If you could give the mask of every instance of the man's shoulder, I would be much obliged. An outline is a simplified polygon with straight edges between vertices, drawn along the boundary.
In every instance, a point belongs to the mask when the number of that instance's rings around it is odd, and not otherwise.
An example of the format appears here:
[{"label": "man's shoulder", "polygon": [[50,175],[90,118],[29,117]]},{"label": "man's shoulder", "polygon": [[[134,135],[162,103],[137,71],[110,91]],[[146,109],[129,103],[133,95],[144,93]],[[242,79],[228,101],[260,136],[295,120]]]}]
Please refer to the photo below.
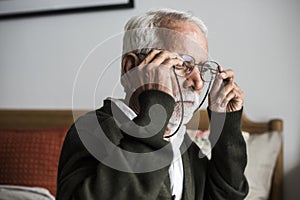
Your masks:
[{"label": "man's shoulder", "polygon": [[108,119],[113,119],[112,111],[111,106],[111,101],[105,101],[103,106],[102,107],[92,111],[90,111],[79,117],[78,117],[71,128],[76,128],[77,131],[82,130],[89,131],[93,131],[99,129],[99,126]]}]

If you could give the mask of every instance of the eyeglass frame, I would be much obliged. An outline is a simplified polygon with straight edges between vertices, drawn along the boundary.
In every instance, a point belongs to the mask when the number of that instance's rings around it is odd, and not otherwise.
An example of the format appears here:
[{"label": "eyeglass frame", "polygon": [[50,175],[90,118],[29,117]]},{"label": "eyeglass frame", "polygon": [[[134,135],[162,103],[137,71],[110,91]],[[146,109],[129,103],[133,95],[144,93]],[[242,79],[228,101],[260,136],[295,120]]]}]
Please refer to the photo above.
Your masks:
[{"label": "eyeglass frame", "polygon": [[[215,76],[211,76],[214,77],[209,80],[205,80],[203,74],[204,73],[203,70],[205,65],[207,65],[207,63],[214,63],[216,66],[216,68],[219,66],[220,66],[216,61],[208,60],[204,62],[202,62],[196,63],[195,59],[192,56],[184,54],[179,54],[182,59],[185,56],[189,57],[192,60],[190,61],[185,61],[184,60],[184,64],[186,65],[182,66],[187,68],[184,75],[179,74],[175,73],[179,76],[180,76],[184,77],[189,75],[194,70],[195,66],[197,66],[200,74],[201,79],[205,82],[210,82],[215,79]],[[220,70],[211,68],[212,67],[207,67],[206,69],[210,70],[210,72],[214,75],[216,75],[220,72],[218,71]],[[188,65],[191,65],[190,68],[189,68],[186,63],[189,62],[191,63]],[[175,68],[177,67],[181,67],[179,66],[175,66]]]},{"label": "eyeglass frame", "polygon": [[[215,75],[211,80],[204,80],[202,73],[203,67],[206,64],[210,62],[216,64],[218,68],[218,66],[220,66],[216,61],[208,60],[202,63],[201,62],[197,63],[196,64],[195,58],[189,55],[185,54],[179,54],[180,57],[183,58],[183,56],[187,56],[192,59],[193,63],[189,70],[185,75],[181,75],[176,73],[176,69],[174,70],[177,76],[184,77],[189,75],[194,70],[195,66],[199,66],[198,68],[202,81],[206,82],[210,82],[214,80],[215,79]],[[217,75],[219,72],[219,70],[210,68],[208,68],[212,74]],[[139,52],[137,53],[135,52],[136,55],[139,56],[141,55],[145,57],[149,54],[141,52]],[[189,61],[184,61],[184,63],[188,62]],[[141,58],[142,60],[145,58]],[[185,65],[185,67],[189,67],[187,66]],[[173,67],[176,68],[176,66]],[[177,67],[179,67],[178,65]],[[213,72],[215,73],[212,73]]]}]

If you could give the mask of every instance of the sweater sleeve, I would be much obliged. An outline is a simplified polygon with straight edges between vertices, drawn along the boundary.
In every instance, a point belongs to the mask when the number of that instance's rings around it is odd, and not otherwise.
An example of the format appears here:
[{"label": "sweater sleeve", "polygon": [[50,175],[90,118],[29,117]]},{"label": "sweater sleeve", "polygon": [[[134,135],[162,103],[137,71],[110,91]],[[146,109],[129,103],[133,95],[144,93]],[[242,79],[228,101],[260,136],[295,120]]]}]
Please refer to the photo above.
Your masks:
[{"label": "sweater sleeve", "polygon": [[236,199],[234,200],[244,199],[248,192],[248,184],[244,175],[244,171],[247,162],[246,149],[246,145],[242,135],[240,127],[242,115],[242,110],[228,113],[219,113],[208,110],[210,121],[210,139],[212,143],[212,159],[208,162],[207,175],[205,194],[205,199],[211,200],[215,200]]},{"label": "sweater sleeve", "polygon": [[[106,134],[121,134],[121,138],[114,148],[115,152],[110,152],[101,141],[95,144],[102,153],[101,158],[106,159],[112,159],[119,166],[127,166],[126,170],[120,170],[105,164],[97,159],[90,153],[90,149],[86,148],[80,139],[77,129],[73,126],[70,130],[64,143],[59,164],[57,198],[59,200],[99,199],[103,200],[108,199],[134,199],[145,199],[149,200],[159,199],[162,194],[161,190],[168,175],[168,169],[172,159],[172,149],[168,142],[163,140],[163,135],[168,121],[174,109],[175,103],[172,97],[162,92],[156,91],[145,91],[140,96],[141,113],[132,121],[129,121],[122,124],[121,130],[117,127],[113,116],[101,118],[100,123],[101,127]],[[140,173],[130,172],[133,162],[136,166],[145,167],[149,164],[157,162],[162,159],[167,160],[169,164],[144,172],[142,168]],[[129,159],[125,152],[131,152],[139,154],[148,153],[152,155],[151,160],[143,159]],[[163,112],[165,122],[158,124],[161,126],[160,130],[152,129],[157,122]],[[151,137],[137,137],[139,132],[128,132],[128,130],[135,131],[141,131]],[[89,134],[89,127],[84,127],[81,132]],[[153,151],[163,149],[165,150],[158,154],[153,153]],[[169,192],[164,192],[165,198],[169,198]],[[91,142],[98,140],[92,138]],[[163,107],[164,111],[158,111]],[[114,138],[114,136],[109,136],[109,138]],[[113,159],[110,155],[114,155]],[[164,189],[169,191],[169,188]],[[154,133],[151,131],[158,131]]]}]

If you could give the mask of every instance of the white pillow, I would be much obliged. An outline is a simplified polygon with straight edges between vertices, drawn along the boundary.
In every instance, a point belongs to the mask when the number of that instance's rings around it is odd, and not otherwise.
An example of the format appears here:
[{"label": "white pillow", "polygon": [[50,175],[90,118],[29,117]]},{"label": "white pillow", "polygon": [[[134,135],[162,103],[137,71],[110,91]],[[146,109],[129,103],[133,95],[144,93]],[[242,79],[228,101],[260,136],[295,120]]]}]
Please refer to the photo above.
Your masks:
[{"label": "white pillow", "polygon": [[243,133],[247,145],[247,149],[248,161],[245,171],[245,175],[248,181],[249,187],[249,192],[245,200],[267,200],[269,196],[271,185],[272,177],[277,158],[279,153],[281,142],[281,136],[279,132],[268,132],[261,134],[249,134],[247,137],[247,133]]},{"label": "white pillow", "polygon": [[[270,192],[272,177],[274,170],[275,164],[279,153],[281,142],[281,136],[279,132],[268,132],[260,134],[251,134],[243,131],[242,134],[246,143],[247,152],[248,160],[247,165],[245,171],[245,175],[248,181],[249,187],[249,192],[245,200],[267,200]],[[196,143],[203,153],[205,155],[210,159],[211,157],[211,145],[208,139],[209,131],[192,130],[186,129],[188,134],[194,143]]]},{"label": "white pillow", "polygon": [[0,200],[55,200],[55,197],[51,195],[49,191],[45,188],[37,187],[17,186],[13,185],[0,185]]}]

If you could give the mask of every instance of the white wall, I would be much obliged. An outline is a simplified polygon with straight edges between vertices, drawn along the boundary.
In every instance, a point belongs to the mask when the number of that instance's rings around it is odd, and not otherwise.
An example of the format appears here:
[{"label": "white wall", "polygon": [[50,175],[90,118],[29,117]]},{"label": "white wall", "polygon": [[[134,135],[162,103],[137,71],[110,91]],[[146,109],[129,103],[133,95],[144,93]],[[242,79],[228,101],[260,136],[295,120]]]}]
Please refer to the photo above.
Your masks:
[{"label": "white wall", "polygon": [[[272,0],[243,2],[236,0],[219,1],[177,0],[135,0],[135,9],[94,12],[0,20],[0,108],[46,108],[55,109],[72,108],[72,96],[73,84],[80,65],[91,50],[98,44],[113,35],[120,33],[125,22],[131,16],[149,9],[149,8],[168,7],[190,11],[204,20],[209,29],[210,56],[221,63],[225,67],[235,69],[236,80],[246,93],[245,111],[252,120],[265,120],[270,118],[281,117],[284,121],[284,136],[285,198],[290,200],[300,195],[295,186],[298,182],[300,167],[299,151],[300,141],[300,119],[299,110],[300,95],[296,87],[300,85],[299,73],[300,29],[299,23],[300,13],[300,2],[291,0],[286,1]],[[103,53],[90,61],[90,67],[84,66],[79,74],[81,81],[78,91],[80,95],[80,103],[76,104],[76,108],[91,108],[101,104],[101,98],[110,94],[112,85],[106,83],[101,79],[98,86],[97,81],[108,62],[115,58],[120,52],[120,37],[114,37],[101,45],[99,52]],[[117,82],[119,75],[119,66],[116,60],[108,70],[111,81]],[[122,95],[118,91],[117,96]],[[104,61],[99,63],[99,59]]]}]

